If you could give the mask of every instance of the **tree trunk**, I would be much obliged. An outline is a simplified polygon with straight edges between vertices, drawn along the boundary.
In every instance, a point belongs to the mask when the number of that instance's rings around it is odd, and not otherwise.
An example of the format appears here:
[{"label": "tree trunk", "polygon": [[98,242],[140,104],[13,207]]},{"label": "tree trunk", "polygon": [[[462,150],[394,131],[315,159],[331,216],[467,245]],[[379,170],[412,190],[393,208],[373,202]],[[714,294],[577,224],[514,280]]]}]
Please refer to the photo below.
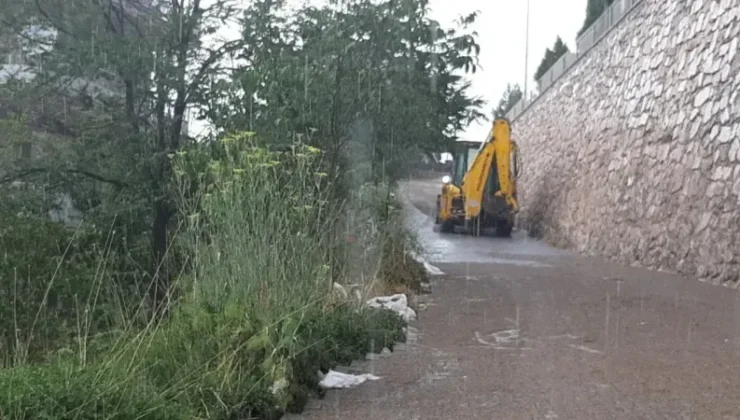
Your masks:
[{"label": "tree trunk", "polygon": [[158,199],[155,203],[154,210],[155,212],[152,230],[152,241],[155,271],[153,275],[152,296],[155,313],[161,315],[165,315],[168,309],[170,298],[171,273],[168,262],[169,234],[169,224],[172,213],[165,199]]}]

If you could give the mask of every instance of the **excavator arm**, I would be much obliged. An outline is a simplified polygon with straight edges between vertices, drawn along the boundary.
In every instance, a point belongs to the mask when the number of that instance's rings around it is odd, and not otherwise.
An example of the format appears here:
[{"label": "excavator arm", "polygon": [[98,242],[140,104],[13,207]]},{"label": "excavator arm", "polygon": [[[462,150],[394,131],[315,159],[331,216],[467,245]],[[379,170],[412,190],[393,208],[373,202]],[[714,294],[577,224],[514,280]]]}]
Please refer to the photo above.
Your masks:
[{"label": "excavator arm", "polygon": [[510,123],[504,119],[497,119],[484,142],[478,147],[463,147],[456,152],[455,167],[452,177],[447,176],[437,202],[437,224],[440,224],[443,232],[452,231],[455,225],[466,225],[475,236],[480,235],[484,227],[495,227],[498,235],[509,236],[514,226],[515,216],[519,209],[517,200],[516,179],[518,172],[518,156],[516,143],[512,141]]},{"label": "excavator arm", "polygon": [[470,169],[466,174],[462,186],[463,194],[465,198],[465,213],[468,220],[478,218],[483,208],[487,189],[493,189],[492,194],[503,199],[513,213],[517,212],[519,208],[516,198],[516,189],[511,166],[517,151],[517,146],[511,139],[511,130],[509,122],[504,119],[497,119],[494,123],[491,131],[479,150]]},{"label": "excavator arm", "polygon": [[494,139],[498,139],[493,142],[494,146],[499,183],[500,189],[494,194],[499,197],[503,197],[511,208],[513,213],[518,212],[519,208],[515,195],[515,184],[512,178],[512,170],[511,165],[516,155],[517,149],[516,143],[513,142],[510,137],[510,129],[507,122],[506,126],[500,124],[494,126]]}]

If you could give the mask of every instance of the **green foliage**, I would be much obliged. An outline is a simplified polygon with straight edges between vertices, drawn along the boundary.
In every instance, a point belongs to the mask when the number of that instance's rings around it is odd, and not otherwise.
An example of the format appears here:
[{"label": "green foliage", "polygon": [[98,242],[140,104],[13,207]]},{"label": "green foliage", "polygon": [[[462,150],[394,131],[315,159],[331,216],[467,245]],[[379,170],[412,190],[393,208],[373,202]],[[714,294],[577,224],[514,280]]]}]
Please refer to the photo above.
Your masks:
[{"label": "green foliage", "polygon": [[[188,294],[209,306],[220,304],[224,296],[288,312],[302,306],[314,301],[331,288],[331,279],[320,268],[326,256],[326,248],[331,245],[331,224],[335,219],[336,208],[329,200],[325,173],[318,171],[319,150],[298,144],[285,151],[274,151],[256,146],[252,133],[224,137],[215,147],[197,148],[173,156],[177,183],[189,192],[194,181],[203,183],[198,194],[187,197],[183,194],[181,208],[188,209],[184,239],[196,254],[190,283],[186,284]],[[204,153],[220,157],[209,161],[202,172],[198,172],[198,162],[207,162]],[[259,295],[269,286],[270,294]]]},{"label": "green foliage", "polygon": [[0,363],[23,362],[27,357],[38,358],[48,348],[63,345],[82,346],[80,342],[74,343],[80,334],[92,335],[109,330],[121,313],[119,297],[121,292],[109,274],[100,268],[115,261],[110,255],[110,244],[93,229],[72,230],[50,220],[48,214],[39,210],[45,208],[43,196],[32,188],[22,185],[0,188],[0,193],[4,198],[0,204],[0,249],[4,250],[0,258],[0,330],[0,354],[8,358]]},{"label": "green foliage", "polygon": [[[311,394],[318,391],[318,373],[404,340],[401,318],[389,311],[362,309],[348,303],[336,304],[330,297],[329,254],[336,230],[329,228],[341,209],[327,200],[330,184],[319,170],[322,151],[299,143],[280,151],[258,146],[259,140],[252,132],[225,137],[217,143],[199,145],[171,156],[177,181],[172,186],[181,192],[184,228],[178,241],[191,260],[192,268],[176,283],[178,302],[171,308],[169,317],[140,329],[132,324],[106,338],[91,340],[90,354],[83,358],[80,351],[67,349],[36,366],[21,365],[0,372],[0,389],[10,397],[0,399],[0,417],[12,419],[31,418],[131,418],[133,412],[151,419],[210,418],[214,419],[275,418],[285,410],[299,411]],[[388,187],[368,186],[358,194],[358,202],[369,211],[361,217],[368,232],[362,235],[364,243],[382,250],[398,229],[400,209]]]},{"label": "green foliage", "polygon": [[[136,274],[126,279],[127,284],[142,281],[141,288],[146,289],[154,278],[162,289],[182,270],[182,257],[170,252],[173,216],[177,213],[168,189],[172,176],[170,162],[166,156],[190,144],[184,132],[186,112],[189,107],[205,104],[209,91],[206,77],[219,74],[224,64],[221,58],[241,48],[242,42],[204,42],[204,38],[214,34],[224,21],[237,19],[238,13],[233,0],[218,0],[207,2],[157,2],[150,8],[122,7],[120,2],[107,0],[93,7],[85,0],[51,0],[43,2],[13,2],[3,12],[0,25],[18,34],[32,25],[57,32],[56,36],[23,36],[28,63],[33,64],[36,77],[14,88],[12,98],[0,94],[0,108],[11,109],[11,117],[25,118],[32,138],[34,156],[7,175],[8,180],[21,178],[42,188],[59,190],[71,194],[76,206],[85,213],[87,220],[113,228],[124,236],[113,246],[133,262],[119,271]],[[164,296],[154,294],[161,304]],[[53,137],[42,143],[41,137]]]},{"label": "green foliage", "polygon": [[[325,173],[332,205],[353,207],[335,215],[341,222],[332,236],[352,230],[355,193],[365,183],[388,182],[401,178],[418,152],[445,149],[458,130],[480,116],[481,99],[472,97],[463,73],[476,70],[479,46],[470,27],[477,15],[462,16],[455,28],[444,28],[429,18],[427,0],[380,1],[358,0],[336,5],[307,7],[290,12],[277,1],[254,1],[243,16],[232,0],[202,2],[197,10],[175,2],[162,2],[145,11],[120,10],[117,2],[109,1],[92,8],[83,0],[51,0],[44,2],[12,2],[0,17],[4,30],[18,33],[30,23],[58,30],[57,38],[24,39],[31,63],[37,64],[38,76],[30,82],[9,84],[0,95],[0,109],[9,111],[0,123],[11,140],[0,143],[0,158],[7,173],[0,174],[0,184],[20,179],[52,194],[69,193],[88,224],[95,225],[95,239],[105,242],[109,233],[115,231],[109,275],[127,290],[134,290],[137,298],[155,282],[159,289],[168,289],[168,282],[187,268],[183,247],[170,241],[178,229],[179,198],[170,187],[174,176],[169,156],[192,146],[182,127],[186,108],[201,110],[201,115],[226,133],[246,129],[260,132],[262,142],[289,145],[297,140],[323,149],[320,172]],[[242,38],[227,42],[203,43],[224,22],[241,18]],[[340,242],[329,245],[332,279],[349,270],[336,260],[344,251]],[[34,153],[30,160],[18,161],[16,150],[5,146],[30,142]],[[225,56],[239,54],[243,64],[227,71]],[[160,301],[166,296],[150,293]]]},{"label": "green foliage", "polygon": [[[358,285],[364,293],[383,285],[416,290],[424,269],[408,257],[416,242],[405,229],[400,204],[393,194],[393,183],[405,174],[405,164],[420,151],[442,150],[463,126],[480,117],[481,100],[471,96],[464,73],[476,71],[479,47],[470,26],[476,14],[461,18],[456,29],[446,29],[429,19],[427,0],[359,0],[289,12],[279,3],[267,0],[253,1],[242,16],[237,1],[161,2],[146,11],[121,10],[118,1],[106,0],[93,7],[85,0],[11,1],[0,15],[1,36],[15,35],[30,24],[56,29],[59,36],[23,40],[37,77],[27,82],[16,81],[0,86],[0,353],[4,369],[0,371],[0,418],[164,419],[273,417],[282,410],[298,410],[317,386],[317,372],[402,340],[401,319],[386,311],[368,311],[334,301],[331,283]],[[47,219],[59,194],[68,194],[83,216],[82,225],[70,228]],[[183,131],[186,110],[197,109],[221,134],[195,143]],[[223,22],[240,18],[244,36],[232,42],[204,42]],[[222,59],[232,53],[243,59],[235,69]],[[154,304],[167,304],[167,317],[155,317]]]},{"label": "green foliage", "polygon": [[586,15],[583,25],[577,33],[577,36],[581,36],[603,13],[615,0],[587,0]]},{"label": "green foliage", "polygon": [[0,418],[11,420],[31,419],[46,420],[96,420],[100,419],[123,420],[135,419],[150,420],[184,420],[193,418],[191,408],[164,399],[162,394],[142,375],[132,375],[116,367],[99,365],[94,365],[82,368],[69,361],[59,360],[52,363],[40,365],[27,365],[0,371],[0,392],[4,396],[0,401]]},{"label": "green foliage", "polygon": [[534,76],[535,80],[539,80],[562,56],[569,52],[567,45],[563,42],[561,38],[558,36],[554,44],[552,49],[546,49],[545,55],[542,60],[536,71]]},{"label": "green foliage", "polygon": [[504,118],[509,111],[522,99],[523,95],[520,85],[516,84],[513,86],[507,83],[507,87],[502,96],[497,106],[493,111],[493,115],[494,119]]},{"label": "green foliage", "polygon": [[261,1],[248,8],[244,23],[245,44],[254,46],[244,57],[248,64],[234,71],[230,79],[217,83],[225,98],[205,113],[218,128],[226,130],[255,130],[273,139],[300,136],[306,141],[325,150],[332,165],[352,162],[359,145],[364,160],[371,164],[371,177],[397,179],[403,172],[393,173],[389,170],[403,168],[404,159],[417,154],[419,149],[427,151],[443,148],[455,138],[456,131],[483,115],[478,111],[482,102],[469,94],[469,85],[459,73],[476,70],[479,47],[473,34],[466,27],[476,19],[474,14],[461,20],[458,29],[444,29],[428,18],[427,2],[418,0],[388,1],[359,0],[345,3],[341,6],[307,6],[295,12],[280,9],[275,2]]},{"label": "green foliage", "polygon": [[318,391],[318,371],[326,371],[339,363],[346,363],[404,340],[401,319],[392,312],[381,310],[356,311],[353,307],[342,306],[326,312],[314,308],[285,317],[271,324],[260,326],[253,320],[244,318],[243,308],[215,312],[184,305],[167,324],[126,343],[125,347],[107,354],[102,361],[83,366],[61,355],[44,364],[21,366],[0,371],[0,418],[11,420],[30,419],[132,419],[171,420],[205,418],[226,420],[244,418],[277,418],[286,410],[299,411],[310,394]]}]

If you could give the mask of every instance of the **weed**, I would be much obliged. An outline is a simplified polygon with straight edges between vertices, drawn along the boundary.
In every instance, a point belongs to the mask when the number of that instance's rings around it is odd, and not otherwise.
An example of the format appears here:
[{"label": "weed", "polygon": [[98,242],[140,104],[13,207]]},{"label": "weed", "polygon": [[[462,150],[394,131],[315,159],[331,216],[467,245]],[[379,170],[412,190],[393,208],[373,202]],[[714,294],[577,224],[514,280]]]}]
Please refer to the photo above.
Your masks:
[{"label": "weed", "polygon": [[[82,314],[75,324],[77,344],[62,343],[62,350],[50,353],[44,361],[19,360],[0,374],[0,419],[209,419],[278,418],[283,411],[300,411],[312,394],[318,392],[318,374],[404,340],[402,318],[391,312],[332,301],[332,283],[338,275],[370,279],[362,290],[369,290],[378,273],[387,282],[415,285],[417,272],[406,255],[412,238],[405,233],[400,209],[387,186],[364,187],[344,203],[331,196],[330,182],[321,171],[321,151],[300,144],[279,152],[256,146],[251,133],[227,137],[216,146],[200,147],[173,157],[183,228],[172,245],[189,263],[169,293],[172,304],[166,319],[131,318],[131,310],[108,305],[116,299],[97,299],[97,295],[122,296],[111,291],[110,276],[105,276],[106,252],[96,265],[87,263],[90,279]],[[119,322],[93,328],[91,314],[104,317],[117,310]],[[117,306],[129,308],[138,306],[131,300]]]}]

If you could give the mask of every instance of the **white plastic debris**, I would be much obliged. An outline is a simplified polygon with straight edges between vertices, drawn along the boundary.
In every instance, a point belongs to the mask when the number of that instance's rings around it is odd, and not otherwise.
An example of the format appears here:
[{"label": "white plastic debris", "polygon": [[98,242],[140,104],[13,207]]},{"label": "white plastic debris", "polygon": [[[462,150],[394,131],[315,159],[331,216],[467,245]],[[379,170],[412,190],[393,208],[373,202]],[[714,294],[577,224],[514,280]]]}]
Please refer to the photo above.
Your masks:
[{"label": "white plastic debris", "polygon": [[366,374],[356,375],[343,373],[330,370],[325,376],[319,371],[319,376],[321,379],[319,383],[320,386],[325,389],[346,389],[355,387],[369,380],[378,380],[382,378],[371,374]]},{"label": "white plastic debris", "polygon": [[423,264],[425,268],[430,275],[444,275],[445,273],[435,266],[432,265],[426,261],[422,261]]},{"label": "white plastic debris", "polygon": [[441,271],[438,267],[434,266],[428,262],[421,256],[413,252],[409,252],[409,255],[418,262],[422,264],[429,275],[435,276],[438,275],[444,275],[445,273]]},{"label": "white plastic debris", "polygon": [[333,283],[333,290],[336,295],[341,299],[346,301],[349,297],[349,293],[347,291],[345,287],[338,283]]},{"label": "white plastic debris", "polygon": [[390,296],[382,296],[373,298],[367,301],[367,306],[374,308],[380,308],[394,311],[402,317],[406,323],[408,323],[416,319],[416,312],[408,306],[408,301],[405,294],[397,294]]}]

